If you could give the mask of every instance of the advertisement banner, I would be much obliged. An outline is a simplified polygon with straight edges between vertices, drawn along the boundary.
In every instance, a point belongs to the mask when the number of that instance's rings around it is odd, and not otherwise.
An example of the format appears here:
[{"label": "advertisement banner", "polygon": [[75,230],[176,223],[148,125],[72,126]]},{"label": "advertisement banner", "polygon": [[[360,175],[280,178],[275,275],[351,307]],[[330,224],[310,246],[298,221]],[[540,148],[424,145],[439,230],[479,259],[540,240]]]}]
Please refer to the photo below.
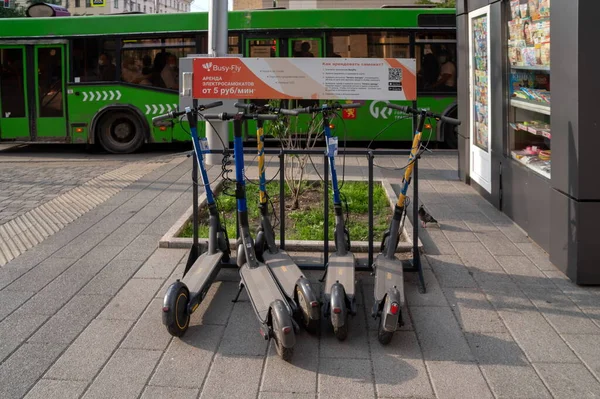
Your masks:
[{"label": "advertisement banner", "polygon": [[193,69],[193,97],[199,99],[307,99],[330,100],[416,100],[416,59],[329,58],[227,58],[199,58],[194,60]]}]

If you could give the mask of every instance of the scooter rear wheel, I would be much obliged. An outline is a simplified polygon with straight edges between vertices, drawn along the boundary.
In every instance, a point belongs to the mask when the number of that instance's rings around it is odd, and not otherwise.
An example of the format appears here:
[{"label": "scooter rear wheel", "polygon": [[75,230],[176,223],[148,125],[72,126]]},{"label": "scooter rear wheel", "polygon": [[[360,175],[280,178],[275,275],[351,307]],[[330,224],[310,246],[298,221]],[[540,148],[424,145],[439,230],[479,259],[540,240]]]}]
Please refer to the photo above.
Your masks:
[{"label": "scooter rear wheel", "polygon": [[190,315],[188,314],[189,292],[188,288],[180,282],[176,282],[168,289],[165,299],[165,306],[170,314],[168,315],[166,325],[168,332],[173,336],[180,337],[184,335],[189,326]]},{"label": "scooter rear wheel", "polygon": [[297,301],[301,311],[302,323],[304,327],[309,333],[314,334],[318,334],[320,326],[320,319],[315,319],[310,317],[311,306],[308,300],[305,296],[302,290],[298,286],[296,289]]},{"label": "scooter rear wheel", "polygon": [[[379,315],[379,319],[378,334],[377,333],[378,341],[383,345],[388,345],[391,341],[393,337],[394,332],[390,332],[385,330],[384,326],[385,326],[384,316],[383,312]],[[384,301],[383,309],[386,309],[389,301],[388,297],[386,296],[385,303]]]},{"label": "scooter rear wheel", "polygon": [[[292,324],[289,314],[286,316],[282,316],[285,318],[289,318],[289,320],[280,320],[277,312],[272,312],[272,327],[274,334],[276,350],[279,356],[285,361],[291,361],[294,351],[293,347],[288,348],[283,345],[283,326],[291,326]],[[294,334],[294,330],[292,327],[288,334]]]},{"label": "scooter rear wheel", "polygon": [[343,341],[347,339],[348,333],[348,325],[346,322],[344,325],[337,328],[334,328],[334,334],[339,341]]}]

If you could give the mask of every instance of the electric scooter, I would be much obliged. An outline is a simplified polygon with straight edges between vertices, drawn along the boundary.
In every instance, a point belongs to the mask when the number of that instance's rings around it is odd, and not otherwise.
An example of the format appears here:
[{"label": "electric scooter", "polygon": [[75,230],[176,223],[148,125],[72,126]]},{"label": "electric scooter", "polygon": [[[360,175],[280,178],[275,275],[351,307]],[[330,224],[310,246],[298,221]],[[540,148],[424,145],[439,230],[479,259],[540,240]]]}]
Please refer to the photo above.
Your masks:
[{"label": "electric scooter", "polygon": [[[196,245],[191,250],[182,279],[172,283],[165,294],[162,311],[162,321],[171,335],[179,337],[183,336],[188,328],[191,315],[199,306],[220,270],[222,262],[228,262],[230,255],[229,241],[226,230],[220,221],[219,215],[204,163],[203,153],[197,131],[197,114],[207,109],[221,106],[223,102],[218,102],[199,106],[193,109],[188,107],[182,112],[174,111],[153,118],[153,124],[164,120],[176,118],[185,114],[189,123],[194,151],[193,155],[199,167],[204,188],[209,215],[209,227],[208,250],[198,258]],[[193,177],[194,185],[197,177]]]},{"label": "electric scooter", "polygon": [[268,115],[236,113],[234,114],[223,113],[211,115],[204,114],[206,120],[214,119],[224,121],[233,120],[234,130],[234,154],[235,162],[237,210],[239,225],[240,242],[237,249],[237,260],[241,280],[239,290],[233,302],[237,301],[241,292],[245,287],[254,310],[261,325],[260,331],[265,340],[275,338],[277,352],[285,361],[290,361],[293,355],[293,349],[296,341],[295,334],[299,328],[292,318],[293,312],[284,294],[281,290],[271,270],[266,264],[259,261],[255,251],[255,245],[250,233],[245,186],[243,145],[242,136],[242,124],[244,120],[276,120],[278,115]]},{"label": "electric scooter", "polygon": [[[285,251],[276,246],[274,230],[269,217],[266,186],[266,181],[263,120],[257,120],[257,139],[259,178],[259,209],[261,217],[261,224],[256,235],[255,246],[257,255],[271,270],[291,306],[294,313],[307,331],[314,334],[318,333],[320,325],[320,311],[319,302],[308,280],[297,265]],[[236,103],[235,107],[246,110],[251,113],[271,112],[276,114],[294,116],[298,115],[297,111],[267,106],[258,106],[254,104]]]},{"label": "electric scooter", "polygon": [[406,215],[405,201],[414,166],[415,159],[420,156],[421,138],[426,118],[430,117],[454,125],[460,125],[460,120],[432,113],[426,110],[418,110],[410,107],[387,103],[387,107],[398,110],[404,113],[417,116],[417,126],[407,167],[406,167],[400,191],[389,228],[383,235],[381,246],[381,252],[376,258],[373,264],[375,278],[374,293],[374,304],[371,315],[375,318],[380,317],[378,329],[378,339],[381,344],[386,345],[390,343],[397,328],[403,324],[402,317],[402,309],[405,302],[403,268],[403,264],[395,255]]},{"label": "electric scooter", "polygon": [[331,105],[327,104],[298,109],[299,113],[322,113],[329,165],[332,180],[335,221],[334,239],[336,252],[330,256],[326,271],[327,275],[324,293],[324,317],[331,317],[331,323],[337,340],[346,340],[348,332],[348,313],[356,315],[355,282],[355,259],[353,254],[350,250],[350,241],[349,232],[345,225],[335,163],[335,156],[337,152],[337,140],[331,135],[330,120],[331,116],[334,112],[343,109],[358,108],[362,105],[358,103],[342,104],[336,103]]}]

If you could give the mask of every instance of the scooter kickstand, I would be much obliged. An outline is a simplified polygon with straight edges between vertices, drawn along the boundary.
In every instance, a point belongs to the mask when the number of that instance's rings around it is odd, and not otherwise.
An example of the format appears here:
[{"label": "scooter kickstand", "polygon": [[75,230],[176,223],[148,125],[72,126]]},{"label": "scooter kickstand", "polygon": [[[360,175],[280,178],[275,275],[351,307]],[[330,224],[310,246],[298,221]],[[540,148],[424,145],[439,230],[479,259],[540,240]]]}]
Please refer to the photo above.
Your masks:
[{"label": "scooter kickstand", "polygon": [[241,283],[240,282],[238,291],[235,297],[232,301],[234,303],[236,303],[237,302],[242,291],[244,287],[243,283]]},{"label": "scooter kickstand", "polygon": [[319,281],[320,282],[324,282],[327,275],[328,269],[326,266],[325,271],[322,277]]}]

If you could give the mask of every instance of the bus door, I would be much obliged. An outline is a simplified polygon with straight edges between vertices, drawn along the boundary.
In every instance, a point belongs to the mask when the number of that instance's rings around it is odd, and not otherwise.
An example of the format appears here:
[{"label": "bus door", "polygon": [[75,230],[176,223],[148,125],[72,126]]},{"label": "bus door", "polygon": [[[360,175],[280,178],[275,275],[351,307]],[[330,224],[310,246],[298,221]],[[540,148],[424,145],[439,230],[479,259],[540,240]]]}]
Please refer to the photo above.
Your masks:
[{"label": "bus door", "polygon": [[64,141],[67,137],[65,85],[66,77],[65,58],[66,45],[62,44],[31,44],[16,46],[0,44],[0,139],[11,139],[23,141]]},{"label": "bus door", "polygon": [[29,112],[27,105],[27,84],[25,66],[26,68],[26,51],[25,46],[8,46],[0,45],[0,139],[17,139],[25,141],[30,140]]},{"label": "bus door", "polygon": [[55,139],[61,140],[67,138],[66,107],[65,84],[66,79],[65,54],[66,46],[62,44],[39,44],[34,46],[34,67],[37,72],[34,76],[35,100],[34,108],[36,117],[34,131],[35,137],[42,140]]}]

